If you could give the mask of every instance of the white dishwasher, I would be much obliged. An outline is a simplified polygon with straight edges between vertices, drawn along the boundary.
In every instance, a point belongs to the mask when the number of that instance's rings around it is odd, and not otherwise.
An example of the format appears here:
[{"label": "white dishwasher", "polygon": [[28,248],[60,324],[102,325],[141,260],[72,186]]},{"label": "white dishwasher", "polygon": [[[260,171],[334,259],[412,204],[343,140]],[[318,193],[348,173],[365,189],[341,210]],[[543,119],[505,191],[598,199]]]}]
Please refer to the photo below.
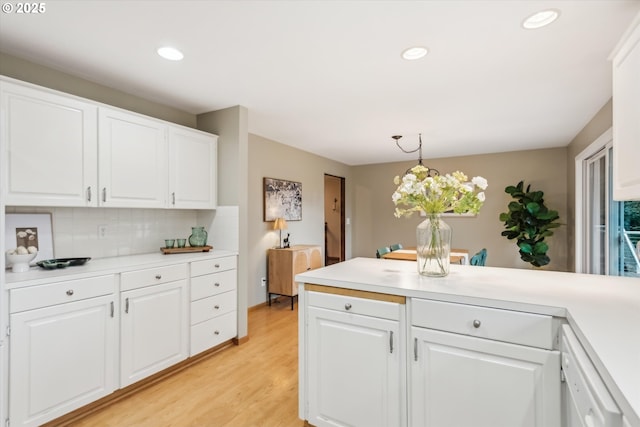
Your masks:
[{"label": "white dishwasher", "polygon": [[563,403],[563,426],[568,427],[622,427],[622,416],[620,411],[582,346],[569,325],[563,325],[561,347],[562,357],[561,366],[564,380],[562,393]]}]

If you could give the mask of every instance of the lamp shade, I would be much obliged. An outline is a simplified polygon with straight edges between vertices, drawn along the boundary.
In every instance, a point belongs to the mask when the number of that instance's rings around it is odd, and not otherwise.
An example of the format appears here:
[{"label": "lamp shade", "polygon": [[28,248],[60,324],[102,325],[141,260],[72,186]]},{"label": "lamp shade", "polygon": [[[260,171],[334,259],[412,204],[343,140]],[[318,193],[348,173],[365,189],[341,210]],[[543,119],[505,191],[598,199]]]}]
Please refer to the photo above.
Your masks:
[{"label": "lamp shade", "polygon": [[285,219],[280,217],[275,219],[273,230],[282,230],[287,229],[287,223]]}]

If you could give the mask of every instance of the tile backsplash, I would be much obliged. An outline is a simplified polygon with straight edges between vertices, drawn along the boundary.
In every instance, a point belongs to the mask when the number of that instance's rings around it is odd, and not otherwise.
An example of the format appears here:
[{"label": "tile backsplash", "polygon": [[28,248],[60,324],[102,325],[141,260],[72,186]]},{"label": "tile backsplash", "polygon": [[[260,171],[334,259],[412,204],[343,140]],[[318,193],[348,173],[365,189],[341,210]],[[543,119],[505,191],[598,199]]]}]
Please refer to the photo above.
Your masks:
[{"label": "tile backsplash", "polygon": [[238,211],[236,206],[220,207],[215,211],[204,212],[193,210],[92,208],[42,207],[6,207],[6,213],[51,213],[54,254],[56,258],[77,257],[85,257],[100,258],[157,252],[164,244],[164,239],[188,238],[191,233],[191,226],[202,225],[209,231],[208,243],[219,249],[237,250],[238,234]]}]

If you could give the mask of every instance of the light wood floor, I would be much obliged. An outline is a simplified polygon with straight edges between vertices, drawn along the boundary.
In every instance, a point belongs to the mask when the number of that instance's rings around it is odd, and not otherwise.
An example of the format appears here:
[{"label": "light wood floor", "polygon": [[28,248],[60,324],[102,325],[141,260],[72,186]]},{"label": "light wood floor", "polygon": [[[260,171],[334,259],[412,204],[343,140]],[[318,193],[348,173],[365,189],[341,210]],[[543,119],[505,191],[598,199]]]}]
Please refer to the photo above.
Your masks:
[{"label": "light wood floor", "polygon": [[289,300],[281,298],[281,302],[251,310],[248,317],[249,339],[246,343],[229,348],[168,378],[74,424],[74,426],[127,427],[301,427],[305,424],[298,417],[298,366],[297,303],[294,311],[290,310]]}]

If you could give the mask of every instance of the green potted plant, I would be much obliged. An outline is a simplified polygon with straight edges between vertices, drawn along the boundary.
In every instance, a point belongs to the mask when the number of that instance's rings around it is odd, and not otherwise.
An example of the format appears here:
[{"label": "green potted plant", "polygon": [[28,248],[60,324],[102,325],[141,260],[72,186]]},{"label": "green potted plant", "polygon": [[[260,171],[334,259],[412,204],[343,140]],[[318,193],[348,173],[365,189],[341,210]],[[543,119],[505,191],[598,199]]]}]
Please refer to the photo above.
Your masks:
[{"label": "green potted plant", "polygon": [[503,221],[506,229],[500,234],[511,240],[515,238],[521,259],[537,267],[545,266],[551,261],[547,253],[549,248],[544,239],[554,234],[553,229],[560,226],[558,212],[547,208],[544,203],[544,193],[540,191],[531,191],[529,184],[524,191],[524,184],[522,180],[515,186],[507,186],[504,191],[517,200],[509,203],[507,212],[500,214],[500,221]]}]

